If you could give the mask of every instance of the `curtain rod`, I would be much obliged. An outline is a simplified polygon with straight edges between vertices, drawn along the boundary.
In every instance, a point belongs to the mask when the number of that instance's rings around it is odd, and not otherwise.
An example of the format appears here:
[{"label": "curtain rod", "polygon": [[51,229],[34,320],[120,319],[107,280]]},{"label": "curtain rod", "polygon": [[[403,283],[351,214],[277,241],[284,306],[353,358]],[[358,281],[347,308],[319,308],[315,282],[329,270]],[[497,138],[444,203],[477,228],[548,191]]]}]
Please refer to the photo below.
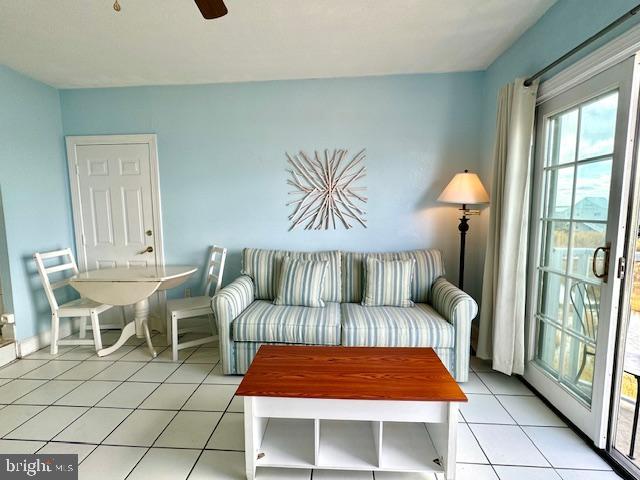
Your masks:
[{"label": "curtain rod", "polygon": [[593,35],[553,62],[531,76],[524,81],[524,86],[529,86],[537,79],[570,57],[606,34],[635,15],[640,11],[640,4],[621,16],[598,32]]}]

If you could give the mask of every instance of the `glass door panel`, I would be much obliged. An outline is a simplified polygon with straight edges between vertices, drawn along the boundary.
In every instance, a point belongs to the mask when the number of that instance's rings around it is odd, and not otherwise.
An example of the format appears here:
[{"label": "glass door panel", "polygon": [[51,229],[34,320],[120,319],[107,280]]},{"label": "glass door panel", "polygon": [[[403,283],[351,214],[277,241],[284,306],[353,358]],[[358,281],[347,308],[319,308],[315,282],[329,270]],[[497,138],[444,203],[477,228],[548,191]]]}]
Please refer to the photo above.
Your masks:
[{"label": "glass door panel", "polygon": [[[595,249],[604,245],[607,224],[609,191],[611,186],[611,171],[618,93],[614,90],[554,115],[547,120],[548,154],[544,161],[546,204],[545,214],[539,220],[547,231],[538,267],[545,277],[537,317],[543,332],[551,322],[555,327],[555,335],[543,335],[539,341],[551,343],[538,349],[544,356],[539,363],[561,383],[588,405],[591,401],[593,374],[601,280],[594,274],[592,259]],[[559,359],[550,363],[546,354],[553,350]]]},{"label": "glass door panel", "polygon": [[540,105],[537,110],[531,247],[529,260],[530,286],[527,302],[530,329],[529,360],[524,377],[600,446],[604,446],[613,367],[612,347],[616,322],[611,320],[618,303],[620,282],[615,273],[615,266],[624,246],[620,232],[625,226],[628,191],[624,173],[631,165],[627,138],[631,130],[629,120],[632,101],[632,84],[638,81],[633,57]]},{"label": "glass door panel", "polygon": [[[640,457],[639,412],[640,354],[640,238],[631,238],[630,255],[632,261],[628,265],[624,299],[621,312],[621,326],[618,347],[618,356],[619,362],[616,376],[615,399],[612,410],[611,438],[609,448],[610,453],[631,473],[637,478],[640,478]],[[640,204],[636,208],[635,223],[628,229],[634,232],[638,231]],[[636,202],[640,202],[640,197],[636,192]]]}]

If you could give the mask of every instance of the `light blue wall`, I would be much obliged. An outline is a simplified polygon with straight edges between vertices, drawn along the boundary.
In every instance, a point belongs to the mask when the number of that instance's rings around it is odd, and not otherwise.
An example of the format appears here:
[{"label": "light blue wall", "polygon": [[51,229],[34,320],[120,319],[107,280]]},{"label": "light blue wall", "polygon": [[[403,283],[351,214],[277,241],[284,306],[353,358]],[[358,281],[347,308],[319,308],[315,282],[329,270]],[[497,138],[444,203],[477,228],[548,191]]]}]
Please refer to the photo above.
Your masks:
[{"label": "light blue wall", "polygon": [[[140,133],[158,134],[166,262],[203,264],[206,246],[214,242],[230,248],[227,281],[240,274],[240,248],[247,246],[298,249],[388,250],[431,247],[443,249],[450,278],[457,279],[457,211],[437,204],[436,197],[454,174],[465,168],[476,170],[479,165],[482,73],[399,76],[187,86],[76,90],[60,91],[65,135]],[[288,193],[285,152],[342,147],[355,151],[367,148],[368,229],[288,232]],[[478,294],[478,271],[473,260],[481,248],[474,242],[473,225],[469,249],[470,265],[467,278],[470,292]]]},{"label": "light blue wall", "polygon": [[[496,100],[500,87],[518,77],[527,77],[549,64],[637,5],[638,0],[558,0],[550,9],[486,70],[485,75],[483,115],[485,160],[484,165],[484,172],[487,177],[491,176],[492,152],[495,133]],[[640,21],[640,14],[637,18],[629,20],[609,34],[573,57],[543,78],[547,78],[594,50]]]},{"label": "light blue wall", "polygon": [[0,64],[0,191],[2,196],[0,213],[4,214],[4,222],[0,221],[0,234],[5,233],[0,242],[0,273],[8,311],[12,311],[16,314],[17,335],[20,340],[50,329],[50,311],[32,262],[33,252],[69,246],[73,247],[72,225],[70,218],[70,206],[59,94],[57,90],[26,77]]}]

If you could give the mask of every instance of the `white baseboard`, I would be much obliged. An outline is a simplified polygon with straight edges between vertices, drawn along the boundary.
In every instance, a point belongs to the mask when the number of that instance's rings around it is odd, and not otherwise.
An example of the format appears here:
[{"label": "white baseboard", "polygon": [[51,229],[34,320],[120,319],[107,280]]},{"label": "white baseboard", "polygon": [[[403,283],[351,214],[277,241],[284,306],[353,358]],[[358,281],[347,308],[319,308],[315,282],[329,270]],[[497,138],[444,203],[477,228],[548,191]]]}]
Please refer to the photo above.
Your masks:
[{"label": "white baseboard", "polygon": [[[37,335],[16,341],[16,350],[18,358],[22,358],[43,348],[51,344],[51,330],[47,330],[41,332]],[[66,322],[61,322],[60,327],[60,339],[69,335],[79,330],[78,319],[72,319]]]}]

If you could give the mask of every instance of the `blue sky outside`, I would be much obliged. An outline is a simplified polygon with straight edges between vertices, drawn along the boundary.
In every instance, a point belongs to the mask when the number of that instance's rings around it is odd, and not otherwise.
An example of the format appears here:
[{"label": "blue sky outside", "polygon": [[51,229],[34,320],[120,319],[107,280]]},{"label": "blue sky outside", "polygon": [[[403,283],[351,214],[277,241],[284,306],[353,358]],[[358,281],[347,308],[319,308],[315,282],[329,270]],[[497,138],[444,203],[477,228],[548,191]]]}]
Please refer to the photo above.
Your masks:
[{"label": "blue sky outside", "polygon": [[[578,161],[612,153],[613,149],[618,98],[618,92],[613,92],[581,106],[562,113],[553,118],[557,126],[556,134],[559,135],[557,152],[552,152],[547,164],[563,165],[572,162],[576,159],[576,149],[578,149]],[[576,195],[575,203],[579,204],[586,199],[598,199],[598,204],[602,206],[603,212],[594,219],[605,219],[609,194],[612,162],[610,158],[601,161],[579,165],[577,169]],[[565,217],[571,202],[573,184],[574,164],[557,170],[555,204],[554,210],[556,214],[563,212]],[[579,108],[581,111],[579,141],[577,132],[578,126]]]}]

